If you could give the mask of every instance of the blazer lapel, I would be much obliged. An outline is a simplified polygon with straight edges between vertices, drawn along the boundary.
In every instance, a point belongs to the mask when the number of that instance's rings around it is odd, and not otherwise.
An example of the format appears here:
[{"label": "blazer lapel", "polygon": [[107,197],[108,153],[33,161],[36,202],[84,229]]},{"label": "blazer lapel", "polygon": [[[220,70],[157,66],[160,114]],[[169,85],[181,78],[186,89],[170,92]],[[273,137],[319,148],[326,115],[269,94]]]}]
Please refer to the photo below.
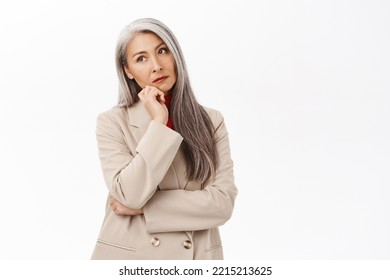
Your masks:
[{"label": "blazer lapel", "polygon": [[151,116],[150,115],[147,111],[142,102],[138,101],[136,104],[128,108],[129,123],[129,127],[130,131],[136,139],[137,143],[137,145],[145,133],[148,127],[151,120]]}]

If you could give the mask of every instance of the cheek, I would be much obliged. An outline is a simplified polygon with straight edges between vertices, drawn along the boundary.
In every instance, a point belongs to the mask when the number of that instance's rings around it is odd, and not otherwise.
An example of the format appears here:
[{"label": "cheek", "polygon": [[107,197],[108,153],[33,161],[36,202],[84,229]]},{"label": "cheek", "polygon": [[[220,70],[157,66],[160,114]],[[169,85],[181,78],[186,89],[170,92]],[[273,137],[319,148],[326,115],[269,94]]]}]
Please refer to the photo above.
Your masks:
[{"label": "cheek", "polygon": [[172,70],[175,70],[175,62],[172,56],[171,58],[170,65]]},{"label": "cheek", "polygon": [[139,83],[145,82],[148,78],[148,74],[145,70],[141,68],[142,69],[133,69],[133,76],[135,80],[136,80],[138,84]]},{"label": "cheek", "polygon": [[163,57],[162,61],[160,62],[163,63],[163,66],[165,69],[169,69],[171,71],[175,69],[175,64],[174,59],[172,55],[167,56]]},{"label": "cheek", "polygon": [[172,71],[173,71],[173,78],[174,82],[173,83],[175,84],[177,79],[177,75],[174,69],[174,67]]},{"label": "cheek", "polygon": [[145,88],[146,84],[144,81],[140,80],[134,79],[135,81],[139,86],[140,87],[143,89]]}]

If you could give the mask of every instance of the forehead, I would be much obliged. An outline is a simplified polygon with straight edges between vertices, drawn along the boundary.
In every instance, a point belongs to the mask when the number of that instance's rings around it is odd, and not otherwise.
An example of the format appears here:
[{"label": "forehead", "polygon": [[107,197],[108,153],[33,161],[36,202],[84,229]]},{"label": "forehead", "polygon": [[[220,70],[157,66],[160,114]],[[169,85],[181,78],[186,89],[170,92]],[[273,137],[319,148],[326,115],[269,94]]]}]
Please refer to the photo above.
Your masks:
[{"label": "forehead", "polygon": [[154,51],[156,47],[163,43],[163,42],[160,37],[155,34],[151,32],[146,33],[144,32],[139,32],[134,34],[132,38],[127,47],[127,53],[130,55],[135,53],[142,52]]}]

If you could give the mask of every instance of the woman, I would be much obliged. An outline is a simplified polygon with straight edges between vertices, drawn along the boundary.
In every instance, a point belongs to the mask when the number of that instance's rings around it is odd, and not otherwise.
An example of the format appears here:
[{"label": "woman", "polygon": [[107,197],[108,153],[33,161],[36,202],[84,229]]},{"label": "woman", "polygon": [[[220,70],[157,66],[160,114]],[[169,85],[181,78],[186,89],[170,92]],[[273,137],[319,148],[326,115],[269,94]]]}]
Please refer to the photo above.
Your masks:
[{"label": "woman", "polygon": [[221,114],[217,111],[200,106],[197,102],[192,91],[182,53],[174,35],[164,24],[154,19],[147,18],[137,20],[125,27],[119,37],[116,53],[116,63],[120,86],[118,106],[98,115],[96,133],[102,170],[109,193],[107,200],[105,218],[91,259],[222,259],[223,255],[218,226],[222,225],[231,217],[237,190],[234,183],[233,170],[227,131]]}]

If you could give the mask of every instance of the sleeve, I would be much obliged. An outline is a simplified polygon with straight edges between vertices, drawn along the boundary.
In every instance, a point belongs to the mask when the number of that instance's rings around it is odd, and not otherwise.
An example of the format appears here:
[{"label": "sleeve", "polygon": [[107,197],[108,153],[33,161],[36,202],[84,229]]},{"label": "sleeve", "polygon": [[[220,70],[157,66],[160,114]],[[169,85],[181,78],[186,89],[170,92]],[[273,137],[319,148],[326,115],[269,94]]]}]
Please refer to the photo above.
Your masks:
[{"label": "sleeve", "polygon": [[220,226],[230,219],[233,211],[235,199],[237,194],[237,189],[234,182],[233,168],[233,164],[230,153],[230,149],[227,130],[222,115],[217,111],[217,124],[216,131],[217,147],[219,159],[219,165],[216,171],[215,179],[203,189],[194,191],[180,190],[165,190],[157,191],[144,207],[144,213],[148,233],[159,232],[182,231],[189,231],[202,230]]},{"label": "sleeve", "polygon": [[124,133],[118,121],[113,116],[108,113],[103,113],[98,116],[97,121],[96,134],[101,165],[105,182],[111,195],[121,203],[130,208],[139,209],[143,207],[148,200],[152,197],[172,162],[180,146],[182,139],[181,135],[171,129],[156,121],[151,121],[144,135],[137,146],[135,154],[132,154],[126,143]]}]

